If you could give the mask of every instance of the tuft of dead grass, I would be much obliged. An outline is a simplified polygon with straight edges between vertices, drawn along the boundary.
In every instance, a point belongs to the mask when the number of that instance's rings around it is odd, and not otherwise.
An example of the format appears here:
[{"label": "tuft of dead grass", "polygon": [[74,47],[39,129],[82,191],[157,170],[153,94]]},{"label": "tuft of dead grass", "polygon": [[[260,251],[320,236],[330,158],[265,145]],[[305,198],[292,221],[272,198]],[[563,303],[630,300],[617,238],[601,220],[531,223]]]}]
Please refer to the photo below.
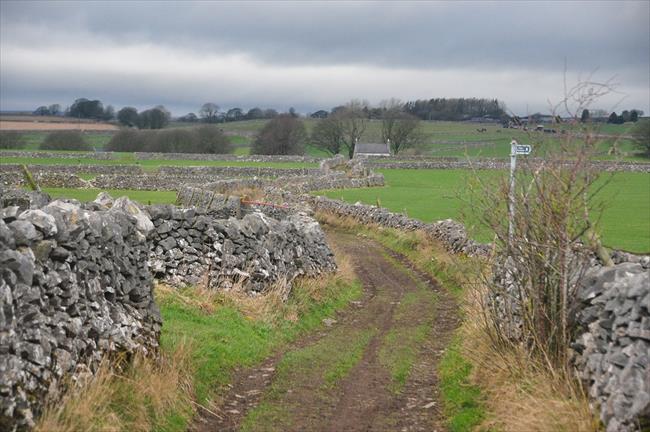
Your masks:
[{"label": "tuft of dead grass", "polygon": [[332,294],[332,291],[345,284],[351,283],[356,277],[349,257],[334,248],[334,252],[337,263],[337,272],[311,277],[299,277],[291,281],[284,279],[279,280],[272,284],[262,293],[256,296],[251,296],[244,288],[242,283],[235,283],[232,289],[220,293],[222,301],[233,306],[249,319],[276,325],[283,321],[296,322],[302,314],[306,312],[309,307],[315,303],[319,303]]},{"label": "tuft of dead grass", "polygon": [[227,191],[231,195],[241,196],[242,201],[260,201],[264,200],[265,196],[264,190],[260,188],[250,187],[240,187]]},{"label": "tuft of dead grass", "polygon": [[[70,386],[61,400],[46,407],[35,428],[37,432],[62,432],[99,431],[103,432],[126,431],[142,432],[151,430],[164,421],[165,416],[171,412],[186,412],[191,405],[193,392],[190,361],[191,350],[188,344],[179,343],[171,353],[154,358],[136,355],[130,364],[106,360],[102,362],[98,371],[85,382]],[[126,365],[122,370],[118,365]]]},{"label": "tuft of dead grass", "polygon": [[219,305],[224,303],[224,297],[222,293],[216,290],[207,288],[204,284],[191,287],[181,288],[177,288],[158,282],[154,282],[154,290],[155,298],[158,303],[173,300],[178,302],[193,309],[199,310],[206,314],[212,314]]}]

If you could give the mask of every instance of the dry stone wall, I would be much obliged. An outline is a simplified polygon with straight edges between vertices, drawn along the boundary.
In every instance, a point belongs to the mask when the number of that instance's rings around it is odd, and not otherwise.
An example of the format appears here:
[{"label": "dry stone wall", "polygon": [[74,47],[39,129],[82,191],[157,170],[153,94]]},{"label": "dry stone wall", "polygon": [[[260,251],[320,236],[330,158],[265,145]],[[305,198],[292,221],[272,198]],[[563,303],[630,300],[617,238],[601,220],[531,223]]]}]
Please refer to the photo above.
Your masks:
[{"label": "dry stone wall", "polygon": [[118,159],[117,155],[111,152],[62,152],[32,151],[34,152],[15,150],[2,150],[0,154],[3,157],[10,158],[15,157],[35,159],[36,158],[47,158],[70,159],[81,159],[104,160],[109,160]]},{"label": "dry stone wall", "polygon": [[319,174],[318,168],[284,168],[262,167],[213,166],[198,166],[188,167],[162,166],[158,171],[159,175],[164,176],[211,176],[223,178],[242,177],[264,177],[297,176],[315,175]]},{"label": "dry stone wall", "polygon": [[311,163],[318,163],[322,158],[306,156],[292,155],[243,155],[221,154],[206,154],[184,153],[151,153],[137,152],[133,154],[137,160],[178,160],[219,161],[263,162],[288,162]]},{"label": "dry stone wall", "polygon": [[193,208],[181,209],[170,206],[151,206],[147,208],[155,227],[151,239],[151,268],[156,277],[173,285],[200,284],[213,289],[229,289],[239,283],[248,293],[260,293],[276,282],[290,282],[296,277],[302,275],[312,276],[332,271],[336,268],[332,253],[317,222],[304,213],[292,213],[282,220],[277,220],[259,212],[250,212],[239,219],[232,217],[225,219],[221,213],[217,219],[211,213]]},{"label": "dry stone wall", "polygon": [[305,213],[289,212],[276,219],[241,203],[239,197],[225,196],[225,205],[207,210],[166,205],[141,207],[124,198],[114,200],[103,192],[95,202],[82,205],[73,200],[50,202],[45,194],[0,190],[0,309],[0,430],[29,429],[47,401],[59,396],[65,376],[76,379],[93,373],[102,357],[112,353],[156,352],[162,321],[152,295],[152,275],[172,285],[201,284],[213,289],[231,289],[236,286],[253,295],[262,292],[274,283],[281,283],[286,288],[299,275],[315,275],[336,270],[334,257],[317,222]]},{"label": "dry stone wall", "polygon": [[599,407],[600,417],[608,432],[630,432],[650,428],[650,256],[634,262],[621,263],[613,267],[595,267],[588,271],[578,292],[579,305],[577,338],[572,346],[576,352],[576,366],[580,378],[586,383],[590,396]]},{"label": "dry stone wall", "polygon": [[[26,166],[33,175],[38,175],[55,173],[60,174],[70,174],[89,173],[98,174],[121,175],[141,175],[145,173],[139,165],[93,165],[89,164],[71,165],[45,165],[31,164]],[[0,164],[0,174],[5,173],[16,173],[22,176],[22,169],[20,164]]]},{"label": "dry stone wall", "polygon": [[79,377],[93,372],[104,355],[117,352],[150,352],[157,351],[161,320],[152,295],[152,278],[147,265],[149,246],[135,219],[120,208],[99,211],[87,210],[75,203],[55,201],[37,209],[22,209],[17,206],[4,207],[0,214],[0,429],[9,431],[31,427],[47,399],[57,396],[65,376]]},{"label": "dry stone wall", "polygon": [[[461,169],[502,170],[509,169],[509,161],[505,159],[478,158],[470,160],[451,160],[447,158],[413,161],[408,160],[402,161],[397,161],[385,159],[367,159],[365,164],[375,169]],[[621,171],[650,173],[650,163],[623,162],[613,161],[592,161],[591,164],[596,170],[607,172],[616,172]],[[532,158],[528,161],[533,164],[541,161],[539,159]]]}]

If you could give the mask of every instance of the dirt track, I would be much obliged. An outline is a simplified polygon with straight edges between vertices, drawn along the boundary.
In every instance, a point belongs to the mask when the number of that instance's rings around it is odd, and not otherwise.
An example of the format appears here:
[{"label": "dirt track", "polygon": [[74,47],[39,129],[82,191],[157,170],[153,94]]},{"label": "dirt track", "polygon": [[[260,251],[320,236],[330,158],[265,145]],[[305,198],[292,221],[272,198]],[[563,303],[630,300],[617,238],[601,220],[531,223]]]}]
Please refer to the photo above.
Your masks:
[{"label": "dirt track", "polygon": [[333,231],[328,233],[328,239],[353,260],[355,270],[364,287],[364,297],[336,319],[336,323],[320,332],[309,336],[254,368],[239,371],[234,378],[232,386],[212,413],[204,411],[192,428],[196,432],[246,430],[257,431],[445,431],[438,397],[436,365],[457,324],[456,305],[451,296],[434,282],[412,268],[406,260],[368,239],[347,233]]}]

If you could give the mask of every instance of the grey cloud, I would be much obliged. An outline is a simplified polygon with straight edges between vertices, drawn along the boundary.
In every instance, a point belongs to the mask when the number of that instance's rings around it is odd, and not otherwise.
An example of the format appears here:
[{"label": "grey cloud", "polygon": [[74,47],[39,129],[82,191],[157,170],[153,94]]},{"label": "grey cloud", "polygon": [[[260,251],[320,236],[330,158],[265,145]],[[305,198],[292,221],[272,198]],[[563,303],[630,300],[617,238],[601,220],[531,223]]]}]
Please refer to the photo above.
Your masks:
[{"label": "grey cloud", "polygon": [[121,43],[146,42],[169,45],[199,52],[226,53],[246,53],[267,63],[304,64],[354,63],[391,67],[506,67],[524,65],[556,69],[566,57],[581,67],[624,65],[646,66],[650,60],[648,45],[650,35],[648,2],[506,2],[496,3],[388,2],[362,3],[258,2],[224,3],[128,2],[6,3],[3,13],[3,27],[8,36],[14,26],[42,26],[53,31],[96,35]]},{"label": "grey cloud", "polygon": [[650,112],[650,2],[504,2],[500,3],[394,2],[359,3],[259,2],[224,3],[120,2],[26,2],[0,1],[0,109],[28,109],[42,103],[70,103],[74,97],[96,97],[113,104],[142,106],[163,103],[179,114],[195,109],[206,100],[215,100],[223,106],[268,106],[285,109],[292,105],[302,111],[327,108],[354,97],[376,101],[393,96],[405,99],[445,96],[498,97],[515,110],[544,110],[547,99],[561,92],[564,58],[569,61],[570,79],[600,66],[597,78],[604,79],[617,75],[629,104]]}]

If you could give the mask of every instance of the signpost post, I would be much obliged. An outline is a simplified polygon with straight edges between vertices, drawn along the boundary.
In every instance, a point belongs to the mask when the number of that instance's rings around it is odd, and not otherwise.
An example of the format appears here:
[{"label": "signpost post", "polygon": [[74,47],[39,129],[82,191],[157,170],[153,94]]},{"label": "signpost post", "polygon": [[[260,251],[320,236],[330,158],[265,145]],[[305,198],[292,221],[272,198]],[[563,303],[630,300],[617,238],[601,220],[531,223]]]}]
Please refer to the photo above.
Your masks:
[{"label": "signpost post", "polygon": [[519,145],[514,138],[511,142],[511,151],[510,156],[511,160],[510,171],[509,204],[509,219],[508,242],[508,249],[511,248],[514,237],[514,223],[515,201],[515,180],[516,158],[517,155],[529,155],[532,151],[532,146],[528,145]]}]

